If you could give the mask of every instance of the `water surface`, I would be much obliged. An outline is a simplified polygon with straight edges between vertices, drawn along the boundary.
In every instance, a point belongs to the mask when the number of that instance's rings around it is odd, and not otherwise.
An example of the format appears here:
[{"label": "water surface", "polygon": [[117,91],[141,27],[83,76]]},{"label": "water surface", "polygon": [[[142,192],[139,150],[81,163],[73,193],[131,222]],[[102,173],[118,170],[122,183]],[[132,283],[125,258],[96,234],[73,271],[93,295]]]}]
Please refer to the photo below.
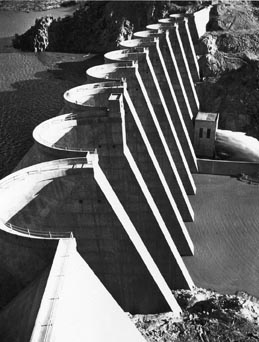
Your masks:
[{"label": "water surface", "polygon": [[[83,80],[78,80],[76,77],[72,78],[70,74],[76,75],[77,71],[74,66],[78,65],[78,60],[77,56],[73,57],[65,56],[66,63],[64,63],[64,55],[52,53],[37,54],[30,52],[22,52],[13,48],[11,42],[11,37],[16,33],[20,34],[24,32],[34,24],[36,18],[51,14],[55,17],[65,16],[73,12],[75,8],[62,8],[39,12],[29,12],[0,11],[0,179],[12,171],[33,143],[32,132],[36,125],[49,118],[58,115],[63,105],[63,94],[67,89],[81,84]],[[84,64],[79,71],[84,77]]]},{"label": "water surface", "polygon": [[35,19],[44,16],[48,15],[52,15],[54,18],[63,17],[70,15],[75,11],[78,6],[72,6],[74,7],[64,8],[65,7],[43,11],[32,11],[28,13],[27,12],[7,11],[0,11],[0,38],[13,36],[17,33],[18,34],[22,34],[32,26],[34,25]]}]

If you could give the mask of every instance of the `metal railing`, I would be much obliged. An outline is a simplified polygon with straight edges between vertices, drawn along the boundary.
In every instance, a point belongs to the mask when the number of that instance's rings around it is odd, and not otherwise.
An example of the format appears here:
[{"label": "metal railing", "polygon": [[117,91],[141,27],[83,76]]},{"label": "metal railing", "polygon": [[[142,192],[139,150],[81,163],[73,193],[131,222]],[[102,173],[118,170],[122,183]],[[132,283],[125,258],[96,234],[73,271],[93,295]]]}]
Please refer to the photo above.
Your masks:
[{"label": "metal railing", "polygon": [[[45,162],[37,164],[32,167],[25,168],[15,172],[14,173],[3,178],[0,182],[0,189],[5,187],[8,184],[18,179],[22,180],[26,178],[28,175],[39,174],[47,172],[51,172],[60,170],[64,170],[73,169],[75,165],[79,164],[83,164],[92,165],[93,163],[90,157],[88,160],[86,157],[78,157],[76,158],[68,158]],[[97,149],[94,149],[85,151],[86,155],[98,155]],[[37,165],[39,167],[36,169]]]},{"label": "metal railing", "polygon": [[49,298],[49,304],[50,302],[49,311],[49,316],[46,323],[41,327],[45,327],[45,332],[43,335],[43,341],[46,342],[51,340],[51,332],[53,327],[53,323],[56,315],[57,306],[57,302],[60,298],[61,293],[64,285],[64,276],[66,272],[66,268],[68,263],[67,260],[70,254],[69,251],[69,246],[67,245],[65,250],[63,254],[67,257],[61,257],[61,264],[59,268],[59,275],[63,275],[59,277],[57,282],[55,282],[55,287],[51,298]]},{"label": "metal railing", "polygon": [[85,152],[85,153],[89,151],[90,152],[92,152],[96,150],[97,149],[92,149],[79,147],[67,146],[63,144],[57,143],[55,143],[49,146],[52,148],[56,148],[62,150],[74,152],[73,151],[77,152],[75,151],[81,152]]},{"label": "metal railing", "polygon": [[[52,144],[45,138],[40,134],[40,126],[44,127],[45,128],[50,127],[54,125],[59,125],[62,123],[66,124],[66,127],[70,127],[69,121],[78,120],[83,120],[86,118],[81,116],[83,114],[79,114],[70,113],[64,118],[63,114],[61,118],[57,118],[49,120],[48,120],[44,122],[35,128],[34,133],[34,139],[38,142],[45,146],[56,149],[74,152],[83,152],[92,151],[95,149],[90,149],[87,147],[81,147],[69,146],[62,143],[57,142]],[[73,127],[73,125],[70,126]],[[67,123],[65,122],[68,121]]]},{"label": "metal railing", "polygon": [[60,232],[46,231],[34,230],[18,226],[10,223],[11,222],[7,222],[3,224],[9,229],[15,232],[16,232],[27,235],[28,236],[35,237],[39,237],[51,239],[70,238],[74,238],[73,233],[72,231],[68,232]]},{"label": "metal railing", "polygon": [[39,174],[43,172],[49,172],[58,170],[63,169],[67,169],[67,167],[59,167],[57,168],[41,169],[41,168],[33,170],[25,171],[16,175],[12,175],[5,177],[7,178],[6,181],[4,177],[4,179],[0,181],[0,188],[4,188],[2,187],[18,179],[23,180],[27,177],[26,176],[34,174]]}]

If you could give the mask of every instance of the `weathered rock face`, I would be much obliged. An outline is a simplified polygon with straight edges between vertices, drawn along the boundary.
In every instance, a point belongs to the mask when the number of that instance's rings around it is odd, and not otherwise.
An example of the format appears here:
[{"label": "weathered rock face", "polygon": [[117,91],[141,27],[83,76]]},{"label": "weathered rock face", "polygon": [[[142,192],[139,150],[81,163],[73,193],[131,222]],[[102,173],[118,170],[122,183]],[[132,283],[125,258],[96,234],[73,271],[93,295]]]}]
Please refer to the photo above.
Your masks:
[{"label": "weathered rock face", "polygon": [[213,77],[217,77],[229,71],[238,69],[251,60],[253,61],[259,58],[259,32],[251,30],[244,30],[240,31],[227,31],[207,32],[200,40],[198,50],[198,54],[201,55],[199,62],[203,78]]},{"label": "weathered rock face", "polygon": [[256,60],[239,60],[240,65],[235,62],[233,70],[226,70],[219,76],[212,78],[208,78],[203,82],[198,85],[197,89],[201,104],[201,110],[205,111],[220,112],[220,119],[219,128],[245,132],[252,136],[259,137],[259,62]]},{"label": "weathered rock face", "polygon": [[[147,24],[156,23],[158,19],[166,17],[169,13],[192,12],[205,5],[198,1],[186,1],[182,2],[177,1],[173,2],[169,1],[89,1],[79,9],[72,16],[53,21],[48,30],[49,43],[48,47],[48,51],[70,52],[83,53],[89,52],[102,53],[115,49],[120,41],[131,38],[133,31],[144,29]],[[33,44],[29,41],[34,39],[31,33],[36,28],[32,28],[21,36],[16,36],[14,43],[15,47],[24,50],[33,51]]]},{"label": "weathered rock face", "polygon": [[259,65],[259,25],[257,17],[258,9],[252,6],[252,3],[245,1],[238,1],[234,3],[229,1],[223,1],[212,9],[212,13],[211,20],[208,26],[211,29],[217,29],[218,31],[207,32],[200,40],[198,48],[198,52],[200,56],[199,63],[203,82],[197,86],[202,111],[220,112],[220,120],[219,127],[225,129],[237,131],[243,131],[258,138],[259,136],[259,108],[258,104],[259,96],[259,75],[258,71]]},{"label": "weathered rock face", "polygon": [[53,51],[80,52],[92,52],[103,53],[117,48],[119,42],[123,40],[130,39],[134,30],[144,29],[147,24],[156,22],[158,18],[162,18],[166,16],[170,8],[170,1],[147,1],[143,2],[135,1],[100,1],[94,2],[88,2],[86,6],[75,13],[73,17],[62,19],[64,20],[54,21],[49,30],[49,36],[50,44],[48,50]]},{"label": "weathered rock face", "polygon": [[45,51],[48,45],[49,45],[48,34],[48,28],[51,24],[53,20],[53,18],[51,17],[45,17],[38,20],[36,20],[35,27],[35,36],[33,41],[34,51],[36,52],[40,52]]},{"label": "weathered rock face", "polygon": [[15,48],[19,48],[19,49],[32,51],[36,52],[40,52],[45,51],[49,44],[48,33],[48,29],[51,24],[53,20],[53,17],[49,16],[47,16],[40,19],[36,19],[35,24],[34,26],[29,29],[26,33],[20,36],[16,35],[13,41],[13,45]]},{"label": "weathered rock face", "polygon": [[223,30],[223,31],[230,30],[234,31],[238,30],[249,29],[256,29],[258,24],[255,15],[255,9],[251,6],[251,2],[246,0],[239,0],[235,1],[229,0],[219,0],[219,3],[216,5],[214,5],[211,11],[211,19],[208,28],[210,31],[214,31]]},{"label": "weathered rock face", "polygon": [[183,316],[181,321],[175,319],[172,312],[154,315],[136,315],[131,317],[136,326],[149,342],[163,342],[174,341],[183,342],[192,341],[211,342],[240,341],[247,342],[258,341],[259,331],[259,304],[256,299],[246,294],[241,292],[237,295],[222,295],[213,291],[196,288],[193,292],[185,290],[175,291],[176,297],[183,311]]},{"label": "weathered rock face", "polygon": [[66,0],[0,0],[0,10],[4,10],[25,11],[39,11],[46,10],[59,7],[66,3]]}]

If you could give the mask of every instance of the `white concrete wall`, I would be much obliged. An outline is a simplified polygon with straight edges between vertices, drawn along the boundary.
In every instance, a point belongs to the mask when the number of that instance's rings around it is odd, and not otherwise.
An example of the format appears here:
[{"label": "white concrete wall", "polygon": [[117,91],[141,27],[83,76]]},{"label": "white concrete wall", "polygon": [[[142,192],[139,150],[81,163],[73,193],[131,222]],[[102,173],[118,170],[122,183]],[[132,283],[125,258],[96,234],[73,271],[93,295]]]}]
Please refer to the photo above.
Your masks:
[{"label": "white concrete wall", "polygon": [[[60,240],[60,241],[50,274],[32,337],[31,342],[47,341],[56,342],[83,342],[87,341],[96,342],[128,342],[144,342],[145,340],[137,329],[99,280],[94,273],[76,250],[76,245],[75,240]],[[41,327],[48,322],[52,324],[48,329]],[[53,298],[57,298],[54,305],[49,304]],[[51,317],[51,321],[47,320]]]},{"label": "white concrete wall", "polygon": [[194,20],[196,25],[197,31],[199,38],[206,32],[206,26],[209,21],[210,11],[212,6],[209,6],[199,11],[195,12],[194,16]]}]

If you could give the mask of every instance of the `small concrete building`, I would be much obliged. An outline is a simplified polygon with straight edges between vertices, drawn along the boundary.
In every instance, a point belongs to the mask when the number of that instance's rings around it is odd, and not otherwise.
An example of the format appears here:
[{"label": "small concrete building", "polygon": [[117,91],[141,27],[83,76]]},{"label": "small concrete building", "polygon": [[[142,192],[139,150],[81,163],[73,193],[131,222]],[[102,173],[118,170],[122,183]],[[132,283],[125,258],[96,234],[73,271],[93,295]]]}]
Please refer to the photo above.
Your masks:
[{"label": "small concrete building", "polygon": [[216,132],[218,125],[219,113],[212,113],[198,112],[195,120],[194,143],[196,155],[199,157],[204,157],[213,158],[215,154],[215,142]]}]

